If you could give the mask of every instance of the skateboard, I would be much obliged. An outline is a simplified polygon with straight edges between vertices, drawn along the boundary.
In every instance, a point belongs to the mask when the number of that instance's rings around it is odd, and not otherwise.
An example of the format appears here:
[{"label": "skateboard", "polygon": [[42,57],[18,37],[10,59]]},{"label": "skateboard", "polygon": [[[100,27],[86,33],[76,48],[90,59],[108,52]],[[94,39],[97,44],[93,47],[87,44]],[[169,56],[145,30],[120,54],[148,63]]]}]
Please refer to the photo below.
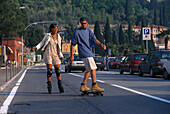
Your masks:
[{"label": "skateboard", "polygon": [[90,94],[93,94],[93,96],[103,96],[103,93],[102,92],[98,92],[88,91],[80,91],[82,92],[81,95],[82,96],[88,95],[87,96]]}]

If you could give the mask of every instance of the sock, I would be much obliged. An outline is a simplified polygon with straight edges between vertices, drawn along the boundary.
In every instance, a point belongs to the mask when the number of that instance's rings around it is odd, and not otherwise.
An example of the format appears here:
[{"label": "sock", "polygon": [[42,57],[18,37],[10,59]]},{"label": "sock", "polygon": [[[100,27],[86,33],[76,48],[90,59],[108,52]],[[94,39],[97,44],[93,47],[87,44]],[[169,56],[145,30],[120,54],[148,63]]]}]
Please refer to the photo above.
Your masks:
[{"label": "sock", "polygon": [[92,83],[92,85],[96,85],[96,81],[95,83]]}]

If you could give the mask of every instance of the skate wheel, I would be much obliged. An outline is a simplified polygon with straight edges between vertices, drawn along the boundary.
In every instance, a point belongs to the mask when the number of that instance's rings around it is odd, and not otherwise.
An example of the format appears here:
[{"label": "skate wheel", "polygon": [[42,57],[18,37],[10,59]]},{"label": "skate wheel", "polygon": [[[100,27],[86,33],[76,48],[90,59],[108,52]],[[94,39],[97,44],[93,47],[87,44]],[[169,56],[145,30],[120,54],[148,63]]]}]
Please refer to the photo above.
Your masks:
[{"label": "skate wheel", "polygon": [[83,92],[82,94],[81,92],[81,96],[84,96]]},{"label": "skate wheel", "polygon": [[102,96],[103,96],[102,92],[101,95]]}]

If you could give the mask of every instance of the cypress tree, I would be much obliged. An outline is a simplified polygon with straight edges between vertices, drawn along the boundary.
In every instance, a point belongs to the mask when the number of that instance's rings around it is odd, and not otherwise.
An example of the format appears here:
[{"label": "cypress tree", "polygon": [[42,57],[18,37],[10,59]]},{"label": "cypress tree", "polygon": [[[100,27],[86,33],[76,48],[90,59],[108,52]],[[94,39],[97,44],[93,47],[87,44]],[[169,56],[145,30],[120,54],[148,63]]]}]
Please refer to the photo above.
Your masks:
[{"label": "cypress tree", "polygon": [[107,16],[107,21],[105,25],[104,36],[104,38],[106,42],[105,41],[106,44],[112,42],[112,37],[110,27],[109,18]]},{"label": "cypress tree", "polygon": [[133,22],[129,21],[128,32],[128,39],[130,44],[131,44],[132,46],[133,42],[132,29],[132,23]]},{"label": "cypress tree", "polygon": [[[99,21],[97,21],[95,22],[94,33],[95,35],[100,42],[104,43],[104,40],[102,36],[100,28]],[[101,46],[96,45],[95,49],[95,53],[100,54],[98,55],[103,55],[104,53],[104,51]]]},{"label": "cypress tree", "polygon": [[154,21],[153,21],[156,26],[157,24],[157,8],[155,6],[154,11]]},{"label": "cypress tree", "polygon": [[167,26],[167,18],[166,7],[166,3],[164,1],[163,8],[163,26]]},{"label": "cypress tree", "polygon": [[159,25],[162,26],[162,8],[160,6],[159,18]]},{"label": "cypress tree", "polygon": [[125,9],[126,18],[125,18],[127,22],[129,21],[130,17],[132,14],[132,7],[131,0],[126,0],[126,4]]},{"label": "cypress tree", "polygon": [[112,36],[113,38],[113,44],[119,45],[119,42],[116,30],[113,30]]},{"label": "cypress tree", "polygon": [[122,45],[126,43],[125,41],[125,37],[122,27],[122,25],[120,25],[119,32],[119,44]]}]

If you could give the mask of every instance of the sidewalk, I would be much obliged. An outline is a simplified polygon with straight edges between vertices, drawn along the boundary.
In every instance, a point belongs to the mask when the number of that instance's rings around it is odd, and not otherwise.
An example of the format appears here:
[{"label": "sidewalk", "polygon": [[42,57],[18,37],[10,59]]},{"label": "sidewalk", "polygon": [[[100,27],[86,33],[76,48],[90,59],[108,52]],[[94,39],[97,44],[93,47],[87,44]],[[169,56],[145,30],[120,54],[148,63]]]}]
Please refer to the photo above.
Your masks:
[{"label": "sidewalk", "polygon": [[3,67],[0,71],[0,91],[4,91],[3,90],[8,84],[9,83],[10,83],[15,76],[21,71],[22,71],[22,68],[20,67],[14,67],[8,68],[6,71],[6,66],[4,69]]}]

